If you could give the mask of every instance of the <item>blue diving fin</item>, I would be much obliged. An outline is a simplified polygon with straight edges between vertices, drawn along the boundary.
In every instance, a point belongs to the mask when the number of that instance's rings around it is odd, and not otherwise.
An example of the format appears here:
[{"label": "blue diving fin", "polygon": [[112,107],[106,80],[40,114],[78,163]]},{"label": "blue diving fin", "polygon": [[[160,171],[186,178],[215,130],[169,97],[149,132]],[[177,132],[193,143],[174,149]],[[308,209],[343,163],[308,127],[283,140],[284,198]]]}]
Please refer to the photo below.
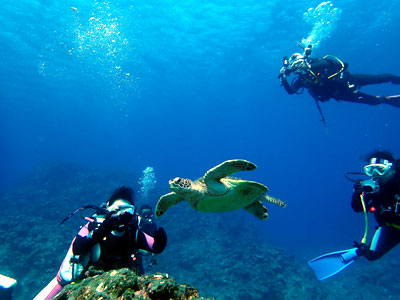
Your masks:
[{"label": "blue diving fin", "polygon": [[318,257],[309,261],[308,264],[313,270],[316,275],[318,280],[323,280],[335,275],[340,272],[351,264],[359,257],[356,252],[358,248],[354,248],[346,250],[338,251],[326,254]]}]

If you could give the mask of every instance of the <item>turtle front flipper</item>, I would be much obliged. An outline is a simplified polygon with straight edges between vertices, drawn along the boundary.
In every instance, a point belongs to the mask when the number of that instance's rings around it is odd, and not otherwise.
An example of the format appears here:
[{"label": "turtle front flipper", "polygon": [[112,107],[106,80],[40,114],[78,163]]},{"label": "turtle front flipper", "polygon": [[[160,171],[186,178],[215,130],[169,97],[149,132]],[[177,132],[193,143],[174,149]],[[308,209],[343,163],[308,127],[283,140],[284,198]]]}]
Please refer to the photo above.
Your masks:
[{"label": "turtle front flipper", "polygon": [[226,192],[226,187],[220,181],[220,179],[228,176],[234,173],[241,171],[250,171],[256,169],[257,167],[256,165],[246,160],[240,159],[233,160],[228,160],[218,165],[206,172],[204,176],[204,181],[206,185],[210,188],[210,187],[218,193],[222,193]]},{"label": "turtle front flipper", "polygon": [[256,165],[246,160],[240,159],[236,159],[234,160],[228,160],[218,165],[206,172],[206,173],[204,177],[207,185],[207,181],[219,180],[220,179],[224,177],[226,177],[234,173],[241,171],[250,171],[256,169],[257,167]]},{"label": "turtle front flipper", "polygon": [[171,192],[160,197],[160,198],[156,206],[156,212],[155,210],[156,216],[156,217],[160,217],[164,214],[167,209],[176,204],[184,200],[184,199],[174,192]]},{"label": "turtle front flipper", "polygon": [[270,202],[282,207],[286,207],[287,204],[281,200],[275,197],[274,197],[267,195],[263,195],[263,201],[265,201]]},{"label": "turtle front flipper", "polygon": [[268,217],[268,212],[267,208],[263,205],[261,201],[257,200],[245,207],[243,208],[247,211],[256,217],[261,220],[266,220]]}]

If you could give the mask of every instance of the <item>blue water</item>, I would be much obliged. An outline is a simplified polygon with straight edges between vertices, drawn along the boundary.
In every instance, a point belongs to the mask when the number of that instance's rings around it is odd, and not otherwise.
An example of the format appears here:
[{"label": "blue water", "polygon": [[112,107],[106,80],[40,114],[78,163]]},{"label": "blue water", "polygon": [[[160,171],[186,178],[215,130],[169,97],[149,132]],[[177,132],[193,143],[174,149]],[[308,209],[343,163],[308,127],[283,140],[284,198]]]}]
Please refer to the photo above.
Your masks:
[{"label": "blue water", "polygon": [[[154,167],[158,185],[167,187],[167,180],[178,176],[193,178],[202,176],[206,170],[227,159],[244,158],[258,164],[258,169],[251,173],[237,175],[264,183],[270,188],[270,194],[287,202],[287,209],[270,207],[270,220],[259,225],[268,240],[296,255],[309,258],[327,251],[351,247],[353,240],[360,240],[364,230],[363,217],[352,212],[349,204],[352,191],[352,183],[344,178],[345,171],[362,171],[361,156],[376,148],[390,149],[399,157],[398,130],[400,126],[399,109],[383,105],[377,107],[333,101],[320,104],[327,120],[327,131],[323,126],[313,99],[307,94],[288,96],[277,79],[283,56],[301,51],[295,43],[312,36],[314,44],[313,56],[332,54],[349,63],[349,70],[354,73],[399,73],[400,1],[334,1],[334,5],[307,21],[304,15],[310,8],[316,9],[321,1],[226,1],[167,1],[163,0],[105,1],[3,0],[0,16],[0,141],[1,189],[6,190],[17,180],[34,169],[53,161],[64,161],[102,168],[125,168],[139,173],[148,166]],[[362,89],[367,92],[383,95],[400,94],[400,86],[383,84]],[[325,24],[312,31],[321,18]]]}]

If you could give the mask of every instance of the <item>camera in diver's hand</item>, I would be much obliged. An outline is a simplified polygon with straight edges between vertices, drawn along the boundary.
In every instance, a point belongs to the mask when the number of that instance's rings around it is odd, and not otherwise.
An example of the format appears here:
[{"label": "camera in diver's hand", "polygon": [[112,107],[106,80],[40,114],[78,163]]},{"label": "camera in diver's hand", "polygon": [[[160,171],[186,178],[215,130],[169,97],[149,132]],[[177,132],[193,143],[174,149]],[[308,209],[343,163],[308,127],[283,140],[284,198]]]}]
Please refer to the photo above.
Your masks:
[{"label": "camera in diver's hand", "polygon": [[362,191],[368,193],[375,193],[379,192],[380,188],[380,185],[378,181],[373,179],[370,179],[366,180],[360,181],[360,184],[362,188]]}]

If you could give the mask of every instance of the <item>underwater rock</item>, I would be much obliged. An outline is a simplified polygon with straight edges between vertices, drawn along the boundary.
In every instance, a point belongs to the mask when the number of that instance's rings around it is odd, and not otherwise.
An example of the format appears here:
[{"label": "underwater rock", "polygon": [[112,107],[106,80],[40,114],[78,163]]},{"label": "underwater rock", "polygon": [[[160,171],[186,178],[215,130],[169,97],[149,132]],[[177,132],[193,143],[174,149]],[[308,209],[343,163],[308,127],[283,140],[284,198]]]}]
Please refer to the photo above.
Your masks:
[{"label": "underwater rock", "polygon": [[53,300],[99,299],[110,300],[120,300],[139,299],[143,300],[166,299],[192,300],[213,299],[200,297],[197,289],[188,285],[178,283],[166,273],[148,274],[141,276],[137,276],[134,272],[124,267],[123,269],[113,270],[106,272],[93,272],[89,269],[89,277],[76,284],[68,284]]}]

